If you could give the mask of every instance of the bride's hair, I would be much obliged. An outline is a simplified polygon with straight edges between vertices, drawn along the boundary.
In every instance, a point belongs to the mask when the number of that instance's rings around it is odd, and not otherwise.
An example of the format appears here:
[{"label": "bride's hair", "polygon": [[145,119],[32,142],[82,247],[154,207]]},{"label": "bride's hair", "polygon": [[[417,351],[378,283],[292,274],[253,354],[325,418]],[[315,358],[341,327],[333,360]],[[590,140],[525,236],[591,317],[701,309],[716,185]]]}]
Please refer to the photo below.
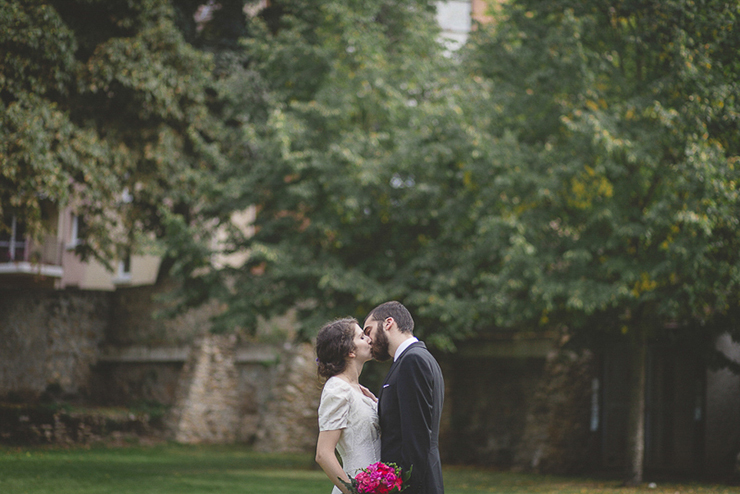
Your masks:
[{"label": "bride's hair", "polygon": [[318,367],[318,374],[327,379],[336,375],[344,371],[346,364],[345,358],[355,349],[354,339],[355,335],[354,324],[360,325],[355,318],[344,318],[335,320],[326,324],[319,330],[316,340],[316,351]]}]

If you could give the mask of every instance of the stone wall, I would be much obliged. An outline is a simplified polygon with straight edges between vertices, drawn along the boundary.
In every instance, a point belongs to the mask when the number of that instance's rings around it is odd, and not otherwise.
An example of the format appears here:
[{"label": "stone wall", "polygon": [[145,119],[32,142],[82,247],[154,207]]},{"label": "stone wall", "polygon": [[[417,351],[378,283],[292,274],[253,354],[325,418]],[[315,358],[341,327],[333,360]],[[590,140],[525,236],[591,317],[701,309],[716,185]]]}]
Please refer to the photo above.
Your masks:
[{"label": "stone wall", "polygon": [[446,395],[445,399],[452,415],[448,421],[452,431],[444,437],[449,449],[443,452],[443,461],[466,464],[492,465],[505,468],[513,466],[526,426],[526,409],[532,401],[533,395],[542,375],[544,360],[536,358],[501,358],[466,357],[453,359],[452,363],[444,366],[452,371],[445,375],[445,381],[451,381],[451,392]]},{"label": "stone wall", "polygon": [[479,341],[473,345],[461,346],[459,352],[439,359],[445,373],[446,395],[440,442],[444,463],[474,464],[548,473],[575,473],[585,470],[592,456],[592,435],[589,429],[591,406],[591,381],[595,374],[592,355],[588,352],[578,353],[564,349],[565,339],[558,341],[555,334],[544,338],[527,338]]},{"label": "stone wall", "polygon": [[91,366],[97,362],[99,344],[103,341],[111,310],[111,298],[109,293],[101,292],[20,290],[2,290],[0,294],[0,396],[26,400],[38,399],[45,392],[60,396],[79,396],[88,394]]},{"label": "stone wall", "polygon": [[[705,421],[706,426],[705,463],[706,474],[718,474],[733,470],[736,480],[740,479],[740,408],[740,376],[726,369],[709,370],[707,378]],[[717,339],[717,349],[722,352],[731,360],[740,363],[740,345],[732,340],[729,335],[724,335]]]},{"label": "stone wall", "polygon": [[592,380],[597,376],[593,354],[587,351],[571,351],[558,346],[548,353],[542,375],[526,408],[524,432],[518,444],[514,464],[516,468],[542,473],[567,474],[575,474],[582,473],[595,465],[593,458],[593,443],[596,437],[590,430],[590,423],[592,407]]},{"label": "stone wall", "polygon": [[[168,359],[146,359],[145,357],[126,360],[117,357],[109,351],[100,356],[97,364],[91,371],[89,404],[99,406],[114,406],[118,407],[142,403],[154,403],[166,406],[171,406],[175,404],[177,392],[184,363],[186,358]],[[173,350],[179,354],[180,347]]]},{"label": "stone wall", "polygon": [[[65,290],[53,291],[4,292],[0,302],[0,400],[10,394],[32,401],[53,390],[57,402],[74,398],[76,403],[100,406],[151,406],[170,409],[166,416],[167,435],[181,442],[238,442],[252,445],[259,451],[312,452],[317,438],[317,410],[321,390],[312,345],[287,343],[259,344],[242,335],[218,336],[209,334],[209,318],[215,307],[205,307],[166,321],[151,316],[164,306],[158,298],[172,287],[164,286],[127,288],[113,293]],[[524,411],[543,371],[544,360],[454,356],[447,358],[440,356],[447,382],[447,397],[443,420],[442,441],[446,461],[512,465],[527,424]],[[380,384],[387,368],[368,364],[364,378],[374,374]],[[56,427],[54,423],[37,425],[38,431]]]},{"label": "stone wall", "polygon": [[[254,445],[262,451],[311,451],[315,447],[319,386],[311,344],[258,343],[237,335],[224,336],[210,335],[208,319],[216,308],[207,306],[172,319],[161,319],[151,316],[164,306],[158,297],[172,288],[166,284],[162,286],[127,288],[114,293],[71,290],[0,291],[0,402],[6,401],[5,410],[17,425],[2,431],[2,439],[60,442],[89,440],[84,433],[57,433],[69,413],[36,413],[37,402],[73,403],[77,406],[169,408],[164,424],[170,437],[182,442],[239,442]],[[94,414],[84,419],[68,418],[87,427],[98,420]]]},{"label": "stone wall", "polygon": [[235,363],[235,350],[236,338],[232,335],[207,335],[196,343],[180,377],[180,386],[172,418],[172,427],[176,441],[183,443],[233,443],[237,440],[239,418],[238,375]]},{"label": "stone wall", "polygon": [[211,327],[209,319],[219,310],[216,303],[205,304],[200,307],[188,310],[173,318],[163,317],[164,312],[172,303],[169,299],[176,286],[175,281],[165,280],[151,286],[121,287],[111,294],[112,304],[109,324],[105,336],[105,345],[117,348],[133,347],[165,348],[191,346],[195,340],[208,333]]},{"label": "stone wall", "polygon": [[171,406],[166,421],[169,437],[184,443],[223,443],[236,442],[253,445],[259,450],[274,452],[311,452],[315,446],[317,430],[317,409],[321,388],[317,377],[312,344],[263,344],[241,340],[232,335],[204,335],[196,340],[191,347],[152,350],[130,347],[103,356],[93,375],[98,387],[107,386],[100,396],[110,397],[112,403],[118,403],[124,396],[127,403],[154,401]]},{"label": "stone wall", "polygon": [[315,450],[318,431],[318,407],[322,388],[317,376],[315,357],[313,346],[309,344],[289,345],[282,349],[280,361],[275,370],[274,381],[264,389],[267,395],[261,412],[262,422],[257,435],[255,446],[259,451],[284,452],[307,452]]},{"label": "stone wall", "polygon": [[79,444],[89,445],[102,443],[116,445],[148,442],[161,440],[164,435],[161,423],[161,416],[142,411],[135,411],[123,409],[69,409],[65,406],[0,403],[0,443],[21,446],[51,444],[60,444],[64,445]]},{"label": "stone wall", "polygon": [[[162,305],[155,297],[167,287],[141,287],[113,293],[71,290],[53,291],[31,290],[0,291],[0,440],[87,441],[111,431],[121,433],[135,428],[149,434],[168,423],[168,436],[183,442],[236,442],[252,445],[261,452],[312,452],[315,447],[320,390],[312,344],[291,343],[290,331],[272,332],[272,344],[243,335],[220,336],[209,334],[208,318],[217,309],[211,305],[168,321],[151,317]],[[452,355],[437,355],[445,373],[446,397],[440,441],[444,463],[470,463],[554,473],[579,473],[595,466],[591,460],[603,461],[596,443],[605,437],[604,424],[596,424],[596,433],[590,430],[592,410],[599,411],[598,399],[592,408],[592,382],[605,371],[597,370],[591,353],[570,351],[554,340],[513,337],[508,340],[474,341]],[[723,370],[709,372],[706,381],[705,471],[731,469],[740,448],[740,426],[738,421],[740,377]],[[29,406],[46,398],[46,403],[126,407],[143,409],[142,418],[110,428],[111,418],[82,412],[67,413],[59,406],[51,412]],[[383,364],[368,364],[363,375],[364,383],[376,391],[387,369]],[[729,356],[739,359],[740,348],[724,337],[718,344]],[[154,410],[160,417],[166,412],[167,421],[143,416]],[[601,388],[615,387],[605,380]]]}]

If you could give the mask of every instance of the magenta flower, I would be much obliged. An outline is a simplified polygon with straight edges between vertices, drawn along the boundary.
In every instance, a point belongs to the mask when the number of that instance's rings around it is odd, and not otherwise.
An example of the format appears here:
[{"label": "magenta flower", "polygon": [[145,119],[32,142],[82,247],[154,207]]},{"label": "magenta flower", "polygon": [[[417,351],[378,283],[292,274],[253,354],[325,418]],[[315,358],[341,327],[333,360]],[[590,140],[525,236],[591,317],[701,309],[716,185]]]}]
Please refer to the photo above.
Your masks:
[{"label": "magenta flower", "polygon": [[347,488],[354,494],[396,494],[401,492],[408,486],[407,483],[411,473],[411,469],[403,475],[400,467],[393,463],[387,464],[380,462],[376,462],[363,469],[353,478],[350,477],[350,483],[342,481]]}]

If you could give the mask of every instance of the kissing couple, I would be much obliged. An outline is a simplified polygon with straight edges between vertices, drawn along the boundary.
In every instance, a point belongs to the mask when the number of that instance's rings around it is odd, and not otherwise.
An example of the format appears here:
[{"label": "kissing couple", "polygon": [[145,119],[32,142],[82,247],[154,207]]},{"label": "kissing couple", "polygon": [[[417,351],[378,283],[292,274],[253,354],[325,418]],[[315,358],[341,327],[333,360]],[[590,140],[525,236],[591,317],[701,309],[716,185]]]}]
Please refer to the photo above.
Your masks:
[{"label": "kissing couple", "polygon": [[[411,474],[405,494],[443,494],[444,490],[438,443],[440,420],[444,396],[444,382],[440,367],[425,345],[413,335],[414,321],[407,308],[395,300],[378,305],[367,315],[362,329],[355,318],[338,319],[327,324],[317,334],[316,349],[319,375],[326,379],[322,393],[318,413],[319,431],[316,453],[316,461],[335,485],[332,494],[350,493],[342,481],[347,482],[361,470],[376,462],[393,463]],[[358,382],[364,363],[373,358],[379,361],[394,359],[377,397]],[[342,464],[336,459],[335,448],[341,457]]]}]

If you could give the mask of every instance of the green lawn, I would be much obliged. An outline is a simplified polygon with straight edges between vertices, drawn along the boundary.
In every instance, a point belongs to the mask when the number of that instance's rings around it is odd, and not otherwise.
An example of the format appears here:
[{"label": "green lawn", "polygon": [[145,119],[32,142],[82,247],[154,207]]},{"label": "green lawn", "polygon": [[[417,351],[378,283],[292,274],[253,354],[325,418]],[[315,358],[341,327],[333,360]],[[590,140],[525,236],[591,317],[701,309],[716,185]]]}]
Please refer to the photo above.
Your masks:
[{"label": "green lawn", "polygon": [[[262,454],[238,447],[192,447],[173,445],[162,445],[154,447],[136,447],[100,449],[0,449],[0,494],[93,494],[189,494],[212,493],[235,494],[329,494],[332,486],[322,472],[316,469],[311,456]],[[620,488],[617,482],[607,482],[495,472],[469,468],[446,468],[445,473],[446,494],[497,493],[628,494],[639,492],[662,494],[687,493],[707,494],[740,493],[740,487],[676,484],[634,489]]]}]

